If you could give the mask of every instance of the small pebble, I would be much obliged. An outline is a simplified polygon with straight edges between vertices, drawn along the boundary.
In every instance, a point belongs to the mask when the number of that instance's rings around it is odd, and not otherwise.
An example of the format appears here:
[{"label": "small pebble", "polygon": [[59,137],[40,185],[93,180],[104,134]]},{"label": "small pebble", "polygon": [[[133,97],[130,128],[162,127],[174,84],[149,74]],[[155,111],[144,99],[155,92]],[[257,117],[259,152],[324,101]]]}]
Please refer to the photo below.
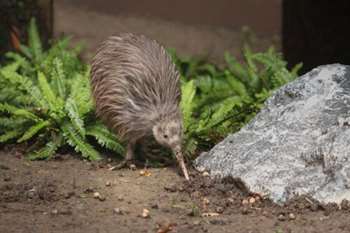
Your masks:
[{"label": "small pebble", "polygon": [[137,168],[135,164],[130,164],[129,168],[132,170],[136,170]]},{"label": "small pebble", "polygon": [[280,221],[285,221],[286,220],[286,216],[283,214],[279,214],[277,219]]},{"label": "small pebble", "polygon": [[118,202],[119,201],[123,201],[124,200],[123,195],[122,197],[121,195],[117,197]]},{"label": "small pebble", "polygon": [[228,198],[227,201],[227,203],[225,204],[229,205],[234,203],[234,199],[232,198]]},{"label": "small pebble", "polygon": [[96,200],[97,199],[101,201],[105,201],[107,199],[105,197],[101,196],[102,195],[98,192],[94,192],[93,196]]},{"label": "small pebble", "polygon": [[205,171],[205,167],[201,166],[196,168],[198,172],[199,171],[201,173],[203,173]]},{"label": "small pebble", "polygon": [[125,213],[119,208],[114,208],[113,211],[114,214],[122,215]]},{"label": "small pebble", "polygon": [[94,198],[98,199],[100,197],[100,193],[98,192],[94,192],[93,195]]},{"label": "small pebble", "polygon": [[145,209],[144,208],[141,216],[144,218],[149,218],[150,216],[149,210]]},{"label": "small pebble", "polygon": [[248,205],[249,204],[248,200],[245,199],[242,201],[242,205]]},{"label": "small pebble", "polygon": [[292,213],[289,214],[289,219],[291,220],[295,220],[296,218],[296,216]]},{"label": "small pebble", "polygon": [[111,182],[109,181],[107,181],[105,185],[105,186],[110,187],[111,186]]},{"label": "small pebble", "polygon": [[202,174],[202,176],[207,177],[209,176],[209,173],[206,171],[205,170]]},{"label": "small pebble", "polygon": [[55,209],[51,211],[51,214],[56,215],[58,214],[58,210],[56,209]]},{"label": "small pebble", "polygon": [[208,205],[210,202],[208,198],[204,197],[203,200],[202,200],[204,205]]},{"label": "small pebble", "polygon": [[254,197],[250,197],[249,199],[249,203],[252,204],[253,204],[257,201],[256,200]]}]

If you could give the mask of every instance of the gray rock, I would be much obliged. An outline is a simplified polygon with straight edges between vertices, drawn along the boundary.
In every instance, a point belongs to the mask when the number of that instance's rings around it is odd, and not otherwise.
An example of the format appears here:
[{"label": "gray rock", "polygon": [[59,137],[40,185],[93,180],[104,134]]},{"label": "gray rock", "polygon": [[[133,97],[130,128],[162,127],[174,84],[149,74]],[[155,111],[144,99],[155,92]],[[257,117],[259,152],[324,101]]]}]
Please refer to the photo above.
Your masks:
[{"label": "gray rock", "polygon": [[229,136],[217,145],[209,153],[203,153],[195,162],[196,168],[210,170],[210,175],[223,177],[230,176],[241,179],[250,191],[269,196],[275,202],[282,203],[298,194],[307,194],[324,203],[333,202],[339,203],[344,199],[350,200],[350,66],[334,64],[319,67],[277,90],[266,102],[263,110],[247,125],[238,132]]}]

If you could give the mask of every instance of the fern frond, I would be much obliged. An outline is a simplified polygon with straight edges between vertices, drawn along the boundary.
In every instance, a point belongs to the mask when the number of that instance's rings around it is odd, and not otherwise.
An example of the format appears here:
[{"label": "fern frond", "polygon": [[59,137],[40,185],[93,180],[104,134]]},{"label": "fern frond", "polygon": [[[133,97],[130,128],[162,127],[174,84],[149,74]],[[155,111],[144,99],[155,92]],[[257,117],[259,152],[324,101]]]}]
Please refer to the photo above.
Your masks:
[{"label": "fern frond", "polygon": [[10,140],[15,138],[20,135],[21,132],[17,129],[9,131],[8,131],[1,135],[0,136],[0,143],[6,142]]},{"label": "fern frond", "polygon": [[70,146],[72,146],[76,151],[81,153],[83,157],[87,158],[90,160],[100,160],[101,158],[98,152],[88,143],[81,137],[79,135],[74,129],[75,128],[71,125],[66,123],[62,127],[63,135],[66,140]]},{"label": "fern frond", "polygon": [[116,152],[120,155],[124,155],[125,151],[124,147],[121,144],[116,136],[112,133],[104,126],[101,124],[96,124],[92,126],[91,126],[87,129],[86,134],[95,137],[99,144],[111,150]]},{"label": "fern frond", "polygon": [[181,88],[182,90],[182,97],[181,101],[180,106],[182,110],[183,116],[184,128],[187,129],[190,125],[192,122],[192,116],[194,109],[195,106],[194,99],[196,92],[196,87],[194,81],[194,79],[183,84]]},{"label": "fern frond", "polygon": [[88,76],[89,69],[84,73],[86,74],[81,74],[77,73],[75,76],[71,85],[71,91],[70,98],[74,99],[77,106],[78,111],[81,116],[83,116],[87,113],[93,109],[92,98],[91,99],[90,86]]},{"label": "fern frond", "polygon": [[18,108],[12,105],[11,105],[4,103],[5,104],[0,103],[0,112],[5,112],[13,115],[22,117],[36,122],[41,120],[39,117],[27,110]]},{"label": "fern frond", "polygon": [[227,117],[230,112],[237,106],[241,106],[242,102],[241,98],[237,96],[233,96],[233,97],[228,98],[223,101],[219,103],[217,108],[212,114],[209,119],[206,119],[201,117],[201,120],[199,122],[198,127],[196,130],[197,133],[207,133],[207,129],[208,130],[216,126],[220,123],[221,123],[225,120],[228,120]]},{"label": "fern frond", "polygon": [[85,133],[84,122],[80,115],[79,114],[77,106],[75,102],[72,98],[68,98],[65,105],[65,110],[66,110],[71,121],[75,129],[79,133],[81,137],[85,138]]},{"label": "fern frond", "polygon": [[64,101],[60,98],[55,95],[54,92],[48,82],[45,75],[41,72],[38,72],[38,80],[39,86],[41,90],[42,95],[48,104],[50,109],[54,111],[56,111],[62,109],[64,106]]},{"label": "fern frond", "polygon": [[5,117],[0,117],[0,126],[2,129],[7,128],[15,129],[21,127],[21,125],[27,121],[26,119],[22,118]]},{"label": "fern frond", "polygon": [[34,85],[33,85],[32,81],[28,78],[19,74],[13,70],[13,67],[7,67],[9,68],[4,68],[0,70],[0,75],[10,83],[17,86],[20,90],[27,92],[36,104],[41,107],[45,109],[46,105],[41,94],[39,89]]},{"label": "fern frond", "polygon": [[48,121],[42,121],[30,127],[22,136],[22,137],[17,140],[18,143],[28,140],[38,133],[38,132],[44,128],[49,126],[50,124],[50,122]]},{"label": "fern frond", "polygon": [[39,160],[48,159],[52,158],[52,157],[60,146],[60,142],[53,140],[54,141],[49,141],[44,147],[37,151],[31,152],[32,153],[28,154],[27,159],[32,160]]},{"label": "fern frond", "polygon": [[66,90],[64,82],[65,79],[62,61],[58,58],[54,58],[53,62],[53,66],[52,75],[54,85],[54,89],[57,90],[58,94],[61,97],[59,98],[65,99],[66,95]]},{"label": "fern frond", "polygon": [[20,46],[20,50],[23,55],[30,59],[33,59],[33,55],[29,47],[25,45],[21,44]]},{"label": "fern frond", "polygon": [[24,73],[28,74],[29,73],[33,71],[34,71],[34,69],[33,67],[27,59],[23,56],[17,53],[13,52],[7,52],[5,55],[5,57],[11,59],[16,62],[20,65],[20,67],[24,69]]},{"label": "fern frond", "polygon": [[39,64],[43,55],[41,39],[40,38],[35,18],[31,18],[29,26],[28,35],[28,39],[29,49],[31,50],[32,56],[36,63]]}]

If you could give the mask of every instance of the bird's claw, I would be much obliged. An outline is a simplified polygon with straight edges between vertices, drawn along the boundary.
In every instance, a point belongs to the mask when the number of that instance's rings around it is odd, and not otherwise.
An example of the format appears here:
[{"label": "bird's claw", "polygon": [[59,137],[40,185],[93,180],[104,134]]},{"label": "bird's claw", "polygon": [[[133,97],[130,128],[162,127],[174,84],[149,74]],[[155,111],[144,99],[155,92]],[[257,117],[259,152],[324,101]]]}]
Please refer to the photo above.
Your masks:
[{"label": "bird's claw", "polygon": [[137,169],[136,168],[136,165],[135,165],[133,160],[124,160],[122,161],[118,164],[115,166],[111,167],[110,171],[111,170],[119,170],[125,168],[129,168],[133,170]]}]

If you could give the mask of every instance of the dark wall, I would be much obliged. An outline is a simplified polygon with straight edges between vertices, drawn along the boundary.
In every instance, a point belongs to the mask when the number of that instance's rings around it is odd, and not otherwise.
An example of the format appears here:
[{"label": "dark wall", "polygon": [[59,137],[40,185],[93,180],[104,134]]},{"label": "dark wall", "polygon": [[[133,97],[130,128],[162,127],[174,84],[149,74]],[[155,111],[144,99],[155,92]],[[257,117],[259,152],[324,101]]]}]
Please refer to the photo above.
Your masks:
[{"label": "dark wall", "polygon": [[167,20],[177,21],[188,24],[200,24],[209,26],[213,26],[233,28],[240,28],[246,25],[250,26],[256,33],[267,35],[276,34],[280,34],[281,12],[281,0],[214,0],[125,0],[71,0],[70,3],[81,7],[85,7],[90,10],[99,11],[115,15],[122,14],[129,14],[144,17],[149,17],[159,18]]},{"label": "dark wall", "polygon": [[282,31],[283,37],[282,41],[284,54],[286,58],[291,66],[303,60],[304,66],[303,71],[305,72],[319,65],[333,63],[339,63],[350,64],[350,0],[284,0],[283,3],[283,26]]}]

